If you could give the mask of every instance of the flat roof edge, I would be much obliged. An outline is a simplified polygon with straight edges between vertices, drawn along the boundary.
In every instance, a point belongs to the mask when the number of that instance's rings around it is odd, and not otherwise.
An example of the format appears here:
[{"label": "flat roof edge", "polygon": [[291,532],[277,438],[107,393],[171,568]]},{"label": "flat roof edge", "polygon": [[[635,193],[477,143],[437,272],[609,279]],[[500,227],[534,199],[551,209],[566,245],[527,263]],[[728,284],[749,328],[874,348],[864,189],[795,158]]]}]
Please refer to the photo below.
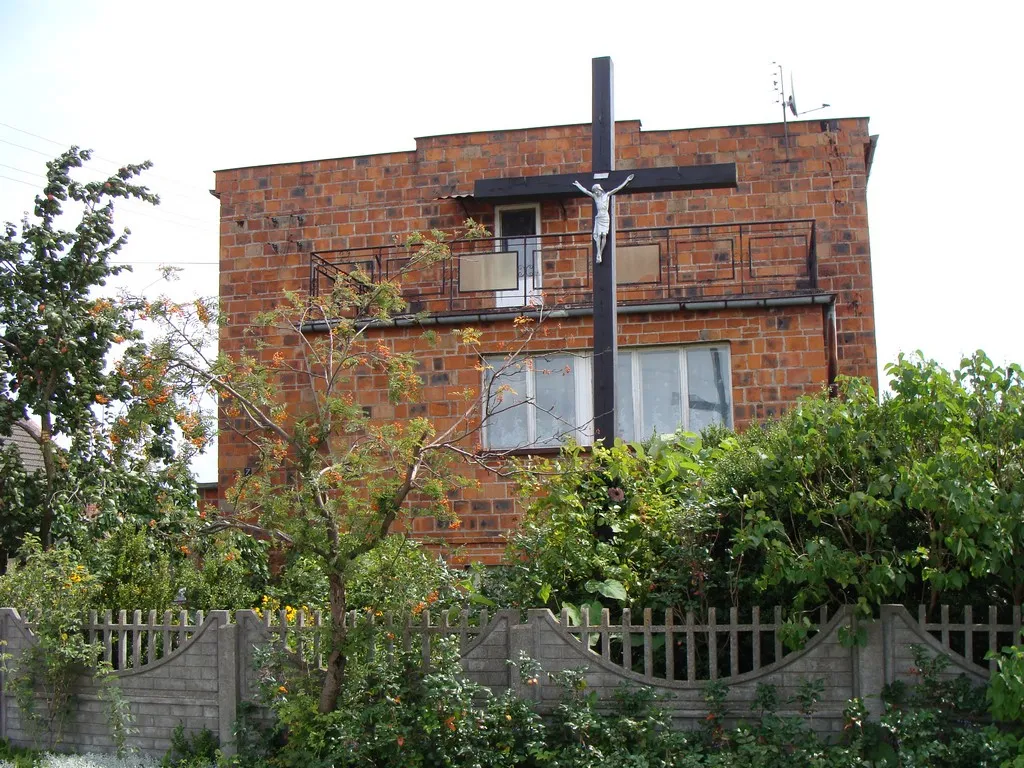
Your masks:
[{"label": "flat roof edge", "polygon": [[[387,151],[268,163],[228,167],[214,170],[215,174],[243,170],[343,160],[350,160],[408,153],[415,153],[417,148],[403,149]],[[589,126],[590,122],[581,122],[525,127],[487,129],[455,133],[434,134],[414,137],[414,142],[452,136],[470,136],[489,133],[508,133],[524,131],[531,131],[582,126]],[[680,131],[694,131],[724,128],[753,127],[783,125],[781,121],[707,125],[672,128],[643,129],[641,120],[636,119],[616,120],[616,124],[629,123],[639,123],[642,133],[662,133]],[[861,120],[870,121],[870,116],[847,116],[843,117],[796,120],[789,120],[788,124],[817,123],[825,121]]]}]

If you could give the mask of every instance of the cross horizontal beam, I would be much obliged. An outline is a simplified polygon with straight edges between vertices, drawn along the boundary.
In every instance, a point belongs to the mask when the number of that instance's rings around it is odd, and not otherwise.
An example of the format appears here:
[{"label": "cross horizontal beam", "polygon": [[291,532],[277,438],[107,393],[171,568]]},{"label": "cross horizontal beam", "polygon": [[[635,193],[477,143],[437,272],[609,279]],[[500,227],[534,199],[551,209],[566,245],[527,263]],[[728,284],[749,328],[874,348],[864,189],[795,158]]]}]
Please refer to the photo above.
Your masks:
[{"label": "cross horizontal beam", "polygon": [[589,188],[597,181],[607,190],[623,182],[631,172],[635,178],[620,194],[718,188],[735,188],[737,184],[736,166],[733,162],[692,166],[682,166],[612,171],[604,179],[595,179],[593,174],[563,174],[526,177],[512,177],[476,180],[473,198],[497,203],[547,199],[570,198],[584,196],[572,185],[575,180]]}]

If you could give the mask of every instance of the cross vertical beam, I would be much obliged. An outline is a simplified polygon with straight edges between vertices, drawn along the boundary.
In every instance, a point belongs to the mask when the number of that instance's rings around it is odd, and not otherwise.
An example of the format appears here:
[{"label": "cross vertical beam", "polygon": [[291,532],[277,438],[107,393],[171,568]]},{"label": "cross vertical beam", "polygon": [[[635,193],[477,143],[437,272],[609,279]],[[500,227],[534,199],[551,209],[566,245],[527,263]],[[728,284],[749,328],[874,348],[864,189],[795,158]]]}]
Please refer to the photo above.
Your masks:
[{"label": "cross vertical beam", "polygon": [[[609,201],[610,227],[603,255],[595,253],[592,261],[594,294],[593,369],[593,406],[595,442],[603,439],[605,446],[613,445],[616,426],[615,411],[616,398],[615,377],[617,366],[617,325],[614,196]],[[592,59],[592,164],[594,177],[614,171],[615,135],[613,104],[613,68],[610,56]]]}]

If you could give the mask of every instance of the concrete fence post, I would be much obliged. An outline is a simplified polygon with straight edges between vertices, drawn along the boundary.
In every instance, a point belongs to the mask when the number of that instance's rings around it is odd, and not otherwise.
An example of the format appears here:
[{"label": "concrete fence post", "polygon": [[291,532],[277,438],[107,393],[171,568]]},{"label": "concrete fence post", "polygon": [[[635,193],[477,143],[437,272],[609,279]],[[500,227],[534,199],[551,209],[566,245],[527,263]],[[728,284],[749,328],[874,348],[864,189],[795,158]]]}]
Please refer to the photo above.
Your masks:
[{"label": "concrete fence post", "polygon": [[518,661],[521,652],[534,661],[539,661],[540,647],[540,637],[542,618],[547,609],[529,609],[527,624],[510,624],[509,631],[509,647],[512,666],[510,673],[510,681],[514,692],[520,699],[538,700],[544,681],[540,679],[536,685],[526,686],[521,676]]},{"label": "concrete fence post", "polygon": [[852,646],[854,679],[853,684],[854,696],[861,698],[871,720],[878,720],[883,713],[884,708],[881,696],[886,682],[886,672],[884,630],[885,616],[881,619],[862,620],[851,614],[850,626],[851,636],[856,637],[859,630],[864,630],[864,641],[856,643]]},{"label": "concrete fence post", "polygon": [[233,755],[235,750],[233,729],[237,718],[238,704],[238,626],[231,622],[229,611],[211,611],[208,620],[217,622],[218,713],[219,741],[225,755]]}]

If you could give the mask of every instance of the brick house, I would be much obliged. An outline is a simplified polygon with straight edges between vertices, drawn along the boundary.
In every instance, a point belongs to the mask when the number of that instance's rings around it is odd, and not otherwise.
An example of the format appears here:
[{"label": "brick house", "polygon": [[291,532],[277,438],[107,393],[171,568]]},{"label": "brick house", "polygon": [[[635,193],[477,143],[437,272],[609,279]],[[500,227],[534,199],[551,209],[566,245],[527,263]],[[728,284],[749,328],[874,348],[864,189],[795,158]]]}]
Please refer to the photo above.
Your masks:
[{"label": "brick house", "polygon": [[[616,123],[616,169],[736,162],[738,188],[622,195],[617,204],[619,335],[618,428],[628,439],[718,421],[738,428],[778,415],[803,394],[819,392],[839,374],[867,377],[878,386],[865,185],[875,144],[864,118],[789,123],[787,142],[782,123],[644,132],[637,120]],[[513,334],[512,318],[543,303],[553,332],[534,345],[542,363],[514,372],[513,389],[535,401],[511,418],[496,417],[482,437],[485,449],[552,450],[563,434],[551,418],[581,426],[572,436],[588,442],[592,330],[590,251],[591,201],[583,196],[499,204],[474,194],[475,181],[489,178],[589,172],[589,124],[423,137],[411,151],[218,171],[215,192],[221,203],[220,299],[230,323],[220,334],[222,351],[238,349],[241,330],[253,313],[273,307],[285,291],[325,291],[355,265],[372,274],[387,274],[406,256],[395,243],[414,231],[457,228],[469,216],[486,225],[495,239],[455,244],[453,262],[436,266],[407,289],[410,302],[441,333],[438,347],[427,347],[418,323],[373,331],[396,351],[422,351],[426,399],[420,405],[392,405],[370,376],[358,383],[358,398],[377,418],[398,419],[424,412],[442,421],[458,412],[450,393],[482,385],[477,361],[458,349],[446,328],[473,325],[496,355]],[[495,563],[504,548],[503,532],[516,523],[513,487],[482,473],[479,485],[454,502],[463,524],[458,531],[444,530],[430,517],[412,521],[418,535],[452,541],[473,558]],[[225,488],[250,460],[244,443],[224,428],[219,445],[219,483]]]}]

